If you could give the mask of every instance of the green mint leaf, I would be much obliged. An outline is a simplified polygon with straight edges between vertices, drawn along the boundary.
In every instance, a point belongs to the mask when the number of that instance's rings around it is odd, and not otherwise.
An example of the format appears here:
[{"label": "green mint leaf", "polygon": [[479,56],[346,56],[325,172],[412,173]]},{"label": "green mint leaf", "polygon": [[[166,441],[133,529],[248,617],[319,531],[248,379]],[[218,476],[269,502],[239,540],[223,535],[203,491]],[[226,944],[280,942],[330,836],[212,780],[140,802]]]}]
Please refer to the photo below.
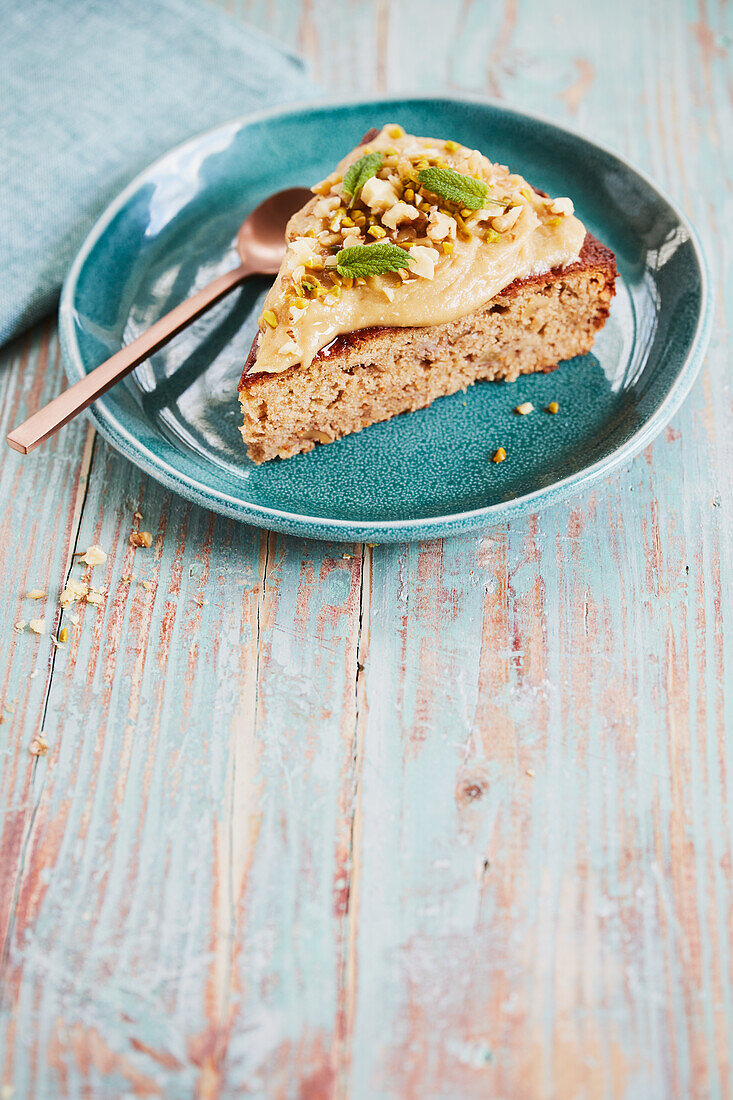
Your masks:
[{"label": "green mint leaf", "polygon": [[412,259],[404,249],[392,244],[383,242],[369,245],[357,245],[341,250],[336,257],[337,262],[336,267],[339,274],[347,278],[370,277],[407,268]]},{"label": "green mint leaf", "polygon": [[350,207],[356,201],[363,186],[369,179],[375,176],[382,166],[382,156],[378,153],[369,153],[361,157],[348,168],[343,180],[343,188],[351,197]]},{"label": "green mint leaf", "polygon": [[428,191],[452,203],[472,210],[481,209],[488,198],[489,192],[488,186],[482,181],[473,177],[464,175],[452,169],[430,167],[420,171],[418,177],[420,184]]}]

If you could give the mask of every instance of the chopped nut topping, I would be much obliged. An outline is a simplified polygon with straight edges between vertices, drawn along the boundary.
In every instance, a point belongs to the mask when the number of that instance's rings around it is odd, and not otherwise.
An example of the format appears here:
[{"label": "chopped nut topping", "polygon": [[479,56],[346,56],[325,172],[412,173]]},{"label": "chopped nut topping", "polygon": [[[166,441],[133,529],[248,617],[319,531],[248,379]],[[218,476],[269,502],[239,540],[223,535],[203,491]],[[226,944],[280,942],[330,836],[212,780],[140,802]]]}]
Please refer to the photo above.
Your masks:
[{"label": "chopped nut topping", "polygon": [[34,588],[30,590],[26,593],[26,597],[33,600],[37,600],[41,599],[45,597],[46,593],[41,589]]},{"label": "chopped nut topping", "polygon": [[526,415],[534,411],[534,407],[531,402],[527,401],[519,405],[515,408],[515,412],[520,415]]},{"label": "chopped nut topping", "polygon": [[31,618],[28,624],[31,631],[38,635],[42,635],[46,633],[46,626],[44,618]]},{"label": "chopped nut topping", "polygon": [[88,566],[94,566],[106,562],[107,558],[107,554],[97,545],[91,545],[86,551],[81,560]]},{"label": "chopped nut topping", "polygon": [[503,447],[499,447],[494,453],[492,457],[492,462],[497,463],[503,462],[507,457],[505,449]]},{"label": "chopped nut topping", "polygon": [[145,531],[141,532],[133,532],[130,536],[130,542],[133,546],[149,548],[152,544],[152,533]]},{"label": "chopped nut topping", "polygon": [[[440,298],[451,279],[465,280],[464,247],[497,282],[501,276],[503,255],[518,251],[525,267],[533,259],[517,246],[527,237],[530,253],[538,252],[538,264],[573,255],[583,227],[570,218],[559,234],[534,234],[538,227],[549,228],[573,210],[569,199],[544,199],[522,177],[455,141],[437,141],[406,134],[400,125],[387,124],[373,142],[353,150],[330,176],[311,189],[317,197],[291,220],[286,255],[260,318],[259,368],[273,374],[299,363],[307,367],[317,352],[352,321],[352,312],[379,317],[381,300],[394,302],[393,310],[399,317],[423,312],[432,292]],[[401,249],[411,257],[405,268],[384,253],[368,258],[364,253],[378,245]],[[345,296],[343,291],[369,286],[368,293]],[[481,247],[497,244],[495,271],[493,255]],[[337,259],[341,252],[363,253]],[[422,280],[434,281],[431,288],[419,285]]]},{"label": "chopped nut topping", "polygon": [[556,414],[559,410],[559,405],[557,401],[553,401],[548,404],[547,411],[552,414]]},{"label": "chopped nut topping", "polygon": [[58,642],[63,645],[68,642],[69,634],[69,627],[63,627],[60,631],[58,635]]}]

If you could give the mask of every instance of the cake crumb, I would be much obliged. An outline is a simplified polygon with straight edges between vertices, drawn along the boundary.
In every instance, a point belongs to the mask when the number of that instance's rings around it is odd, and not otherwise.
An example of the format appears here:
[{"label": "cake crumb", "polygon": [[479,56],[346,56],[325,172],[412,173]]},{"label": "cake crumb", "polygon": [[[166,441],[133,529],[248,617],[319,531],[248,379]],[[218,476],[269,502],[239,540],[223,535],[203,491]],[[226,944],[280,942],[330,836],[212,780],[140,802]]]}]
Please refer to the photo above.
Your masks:
[{"label": "cake crumb", "polygon": [[45,598],[46,594],[44,590],[38,588],[34,588],[26,592],[26,598],[34,600],[39,600]]},{"label": "cake crumb", "polygon": [[89,547],[83,555],[82,560],[85,564],[92,567],[99,564],[103,564],[107,559],[107,554],[96,544]]},{"label": "cake crumb", "polygon": [[153,590],[154,586],[152,582],[146,580],[142,582],[142,586],[144,590],[149,591]]},{"label": "cake crumb", "polygon": [[528,401],[523,403],[519,405],[515,408],[515,412],[520,415],[526,415],[534,411],[534,407],[532,403]]},{"label": "cake crumb", "polygon": [[38,635],[42,635],[46,633],[46,629],[45,620],[42,618],[34,618],[29,620],[28,624],[31,631]]},{"label": "cake crumb", "polygon": [[535,773],[534,769],[530,768],[527,768],[525,774],[529,777],[534,777]]},{"label": "cake crumb", "polygon": [[60,605],[63,609],[67,609],[73,603],[81,599],[86,596],[89,590],[87,585],[77,581],[73,578],[69,578],[59,598]]},{"label": "cake crumb", "polygon": [[30,745],[29,750],[30,754],[36,756],[46,756],[49,750],[49,745],[42,734],[37,735],[39,736],[34,737]]},{"label": "cake crumb", "polygon": [[104,593],[97,590],[89,590],[86,595],[86,602],[90,604],[98,606],[103,604],[104,600]]},{"label": "cake crumb", "polygon": [[18,633],[23,632],[26,626],[26,621],[21,619],[16,622],[13,627],[14,631]]},{"label": "cake crumb", "polygon": [[145,531],[141,532],[132,532],[130,536],[130,542],[133,546],[143,548],[141,547],[148,548],[152,545],[152,533]]}]

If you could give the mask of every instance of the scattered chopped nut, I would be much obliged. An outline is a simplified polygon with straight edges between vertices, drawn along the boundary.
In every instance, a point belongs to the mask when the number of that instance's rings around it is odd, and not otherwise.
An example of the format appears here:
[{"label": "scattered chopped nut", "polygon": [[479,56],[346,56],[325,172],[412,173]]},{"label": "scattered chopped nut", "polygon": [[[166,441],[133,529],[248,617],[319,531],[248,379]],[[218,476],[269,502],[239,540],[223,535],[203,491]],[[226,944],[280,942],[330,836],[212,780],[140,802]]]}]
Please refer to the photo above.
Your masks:
[{"label": "scattered chopped nut", "polygon": [[32,740],[29,749],[30,753],[35,756],[45,756],[49,750],[49,746],[42,733]]},{"label": "scattered chopped nut", "polygon": [[70,607],[72,603],[83,598],[88,593],[88,586],[70,577],[60,596],[60,606],[64,609]]},{"label": "scattered chopped nut", "polygon": [[133,532],[130,536],[130,542],[133,546],[149,548],[152,544],[152,533],[145,531],[141,532]]},{"label": "scattered chopped nut", "polygon": [[93,566],[104,563],[107,559],[107,555],[98,545],[91,545],[86,551],[82,558],[83,562],[89,566]]},{"label": "scattered chopped nut", "polygon": [[46,633],[46,629],[45,620],[42,618],[34,618],[29,620],[29,627],[31,631],[38,635],[42,635]]},{"label": "scattered chopped nut", "polygon": [[526,415],[534,411],[534,405],[530,402],[525,402],[515,407],[515,412],[520,415]]},{"label": "scattered chopped nut", "polygon": [[494,453],[492,457],[492,462],[497,463],[503,462],[507,457],[505,449],[503,447],[499,447]]},{"label": "scattered chopped nut", "polygon": [[38,600],[44,598],[46,594],[44,590],[35,588],[30,590],[26,594],[26,598],[34,600]]},{"label": "scattered chopped nut", "polygon": [[58,642],[63,645],[67,643],[69,638],[69,627],[63,627],[59,633],[58,638]]},{"label": "scattered chopped nut", "polygon": [[553,401],[548,404],[547,411],[552,414],[556,414],[559,410],[559,405],[557,401]]}]

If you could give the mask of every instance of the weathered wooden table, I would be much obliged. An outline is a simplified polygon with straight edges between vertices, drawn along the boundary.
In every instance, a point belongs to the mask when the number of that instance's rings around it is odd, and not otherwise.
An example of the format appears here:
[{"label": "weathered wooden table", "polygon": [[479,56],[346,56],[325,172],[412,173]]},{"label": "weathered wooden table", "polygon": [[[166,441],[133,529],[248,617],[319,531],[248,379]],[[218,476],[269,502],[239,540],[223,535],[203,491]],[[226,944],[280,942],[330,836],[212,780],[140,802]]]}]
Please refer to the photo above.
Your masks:
[{"label": "weathered wooden table", "polygon": [[[251,0],[233,9],[309,54],[319,80],[338,95],[371,90],[471,89],[551,114],[619,150],[656,177],[698,223],[717,271],[718,319],[707,364],[685,407],[654,445],[599,490],[478,537],[391,547],[328,545],[268,535],[186,505],[117,456],[80,420],[28,459],[3,451],[0,483],[2,788],[0,930],[4,945],[1,1097],[237,1096],[679,1100],[733,1096],[732,798],[733,650],[731,474],[733,438],[725,311],[731,307],[731,8],[721,0],[582,2],[447,0],[350,2]],[[33,613],[23,593],[43,588],[49,628],[74,552],[95,542],[109,551],[104,607],[85,607],[64,649],[12,626]],[[0,368],[2,432],[51,397],[64,383],[52,322],[5,351]],[[155,539],[152,549],[134,551],[127,540],[138,508]],[[28,750],[43,729],[49,754],[35,757]]]}]

